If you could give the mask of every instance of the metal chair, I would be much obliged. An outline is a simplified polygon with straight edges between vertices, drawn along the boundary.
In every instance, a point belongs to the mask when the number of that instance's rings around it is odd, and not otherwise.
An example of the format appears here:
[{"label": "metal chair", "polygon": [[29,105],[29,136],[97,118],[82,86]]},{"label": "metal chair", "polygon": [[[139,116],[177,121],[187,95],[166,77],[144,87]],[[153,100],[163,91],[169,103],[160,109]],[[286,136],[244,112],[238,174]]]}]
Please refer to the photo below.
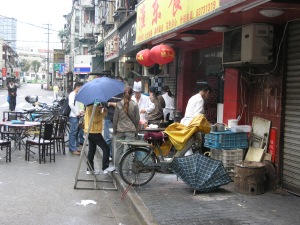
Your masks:
[{"label": "metal chair", "polygon": [[[15,129],[16,128],[11,128],[6,126],[2,126],[1,135],[1,139],[5,141],[15,140],[16,135],[20,135],[20,131]],[[3,121],[6,121],[17,120],[21,118],[22,118],[22,113],[18,112],[10,112],[7,111],[3,112]],[[19,148],[20,150],[20,146],[19,144]]]},{"label": "metal chair", "polygon": [[41,122],[39,129],[39,137],[35,139],[32,140],[28,139],[26,140],[25,159],[27,161],[29,161],[30,155],[30,147],[33,146],[38,146],[39,163],[41,164],[42,159],[43,160],[45,164],[46,160],[46,154],[50,156],[50,164],[52,160],[53,161],[55,162],[55,147],[53,138],[53,128],[54,126],[52,122],[42,121]]},{"label": "metal chair", "polygon": [[0,146],[2,151],[3,147],[7,148],[6,149],[6,154],[5,159],[6,157],[6,162],[11,162],[11,141],[8,141],[0,140]]},{"label": "metal chair", "polygon": [[62,152],[65,156],[65,137],[66,127],[68,122],[68,118],[64,116],[59,116],[57,120],[54,123],[54,133],[52,138],[55,142],[56,148],[57,148],[57,152]]}]

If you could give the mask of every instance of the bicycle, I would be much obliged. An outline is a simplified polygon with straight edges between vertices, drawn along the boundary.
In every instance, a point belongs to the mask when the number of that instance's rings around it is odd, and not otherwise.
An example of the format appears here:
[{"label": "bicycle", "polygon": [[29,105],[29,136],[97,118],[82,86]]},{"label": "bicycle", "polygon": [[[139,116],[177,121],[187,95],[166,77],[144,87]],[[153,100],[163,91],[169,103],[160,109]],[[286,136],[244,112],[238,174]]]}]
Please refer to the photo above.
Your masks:
[{"label": "bicycle", "polygon": [[[185,144],[184,148],[178,152],[176,149],[176,154],[172,157],[167,160],[163,157],[169,152],[163,152],[161,148],[163,141],[161,138],[157,140],[152,139],[145,141],[119,141],[123,144],[127,144],[129,148],[125,154],[121,157],[119,165],[119,169],[120,175],[123,181],[129,185],[134,186],[141,186],[147,184],[154,176],[156,172],[166,173],[173,173],[169,166],[172,161],[175,157],[180,157],[184,156],[186,152],[192,148],[193,152],[201,150],[202,141],[202,137],[200,132],[195,132],[191,137]],[[164,136],[164,141],[168,140],[168,136]]]}]

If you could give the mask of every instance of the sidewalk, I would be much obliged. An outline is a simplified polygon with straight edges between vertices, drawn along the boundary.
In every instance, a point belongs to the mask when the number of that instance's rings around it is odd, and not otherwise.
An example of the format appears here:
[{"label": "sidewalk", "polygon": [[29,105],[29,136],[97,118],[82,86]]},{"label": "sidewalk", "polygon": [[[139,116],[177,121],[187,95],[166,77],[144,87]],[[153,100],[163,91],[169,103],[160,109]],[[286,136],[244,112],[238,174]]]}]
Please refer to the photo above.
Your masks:
[{"label": "sidewalk", "polygon": [[[122,200],[133,209],[142,224],[179,225],[186,224],[205,225],[209,224],[220,225],[248,225],[293,225],[300,224],[300,197],[289,193],[279,189],[275,191],[268,191],[261,195],[247,195],[238,193],[234,191],[234,181],[213,192],[207,193],[197,193],[194,197],[193,190],[181,180],[177,180],[176,175],[162,174],[156,173],[153,179],[146,185],[139,187],[132,187]],[[119,174],[113,174],[121,193],[129,186],[121,180]]]}]

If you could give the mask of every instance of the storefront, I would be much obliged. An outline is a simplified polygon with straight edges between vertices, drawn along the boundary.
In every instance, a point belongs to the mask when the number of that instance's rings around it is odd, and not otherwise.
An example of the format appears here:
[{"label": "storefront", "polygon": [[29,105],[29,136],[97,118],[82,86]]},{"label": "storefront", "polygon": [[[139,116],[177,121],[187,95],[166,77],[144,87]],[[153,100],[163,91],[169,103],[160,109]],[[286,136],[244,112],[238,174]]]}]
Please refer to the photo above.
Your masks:
[{"label": "storefront", "polygon": [[300,63],[299,47],[300,33],[300,21],[296,21],[288,25],[290,26],[288,27],[287,50],[287,61],[286,72],[287,70],[285,89],[285,106],[284,127],[283,134],[282,171],[283,187],[288,190],[295,193],[300,194],[300,153],[299,149],[300,143]]},{"label": "storefront", "polygon": [[[197,83],[208,82],[214,88],[213,97],[209,101],[208,114],[211,122],[221,119],[226,125],[229,119],[235,119],[241,116],[240,124],[251,125],[253,117],[257,116],[269,120],[276,131],[275,136],[274,165],[279,176],[281,174],[279,185],[294,192],[299,192],[299,152],[296,148],[299,143],[297,130],[299,130],[295,124],[299,124],[297,109],[299,99],[296,98],[299,89],[297,76],[299,67],[299,60],[294,52],[298,50],[298,45],[291,42],[298,43],[299,26],[290,21],[300,20],[298,13],[299,7],[299,1],[265,1],[261,0],[247,1],[224,0],[193,2],[193,7],[189,7],[192,1],[178,2],[174,1],[170,4],[159,1],[144,0],[137,8],[137,44],[152,46],[162,43],[171,45],[176,51],[176,57],[173,63],[171,64],[176,75],[176,84],[177,110],[184,112],[188,100],[196,91]],[[286,37],[287,27],[291,27],[288,40]],[[287,40],[289,47],[287,56],[285,46]],[[284,65],[287,58],[288,67]]]}]

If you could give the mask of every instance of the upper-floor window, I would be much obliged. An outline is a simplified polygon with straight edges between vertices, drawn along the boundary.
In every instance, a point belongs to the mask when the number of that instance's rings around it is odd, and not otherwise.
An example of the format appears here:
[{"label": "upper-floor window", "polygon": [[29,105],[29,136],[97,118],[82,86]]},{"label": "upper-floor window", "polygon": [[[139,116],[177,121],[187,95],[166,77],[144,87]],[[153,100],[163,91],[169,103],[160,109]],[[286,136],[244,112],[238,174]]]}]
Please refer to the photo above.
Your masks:
[{"label": "upper-floor window", "polygon": [[94,23],[95,17],[95,11],[93,10],[85,10],[84,13],[84,23]]},{"label": "upper-floor window", "polygon": [[84,55],[88,55],[88,47],[83,47],[83,53]]}]

